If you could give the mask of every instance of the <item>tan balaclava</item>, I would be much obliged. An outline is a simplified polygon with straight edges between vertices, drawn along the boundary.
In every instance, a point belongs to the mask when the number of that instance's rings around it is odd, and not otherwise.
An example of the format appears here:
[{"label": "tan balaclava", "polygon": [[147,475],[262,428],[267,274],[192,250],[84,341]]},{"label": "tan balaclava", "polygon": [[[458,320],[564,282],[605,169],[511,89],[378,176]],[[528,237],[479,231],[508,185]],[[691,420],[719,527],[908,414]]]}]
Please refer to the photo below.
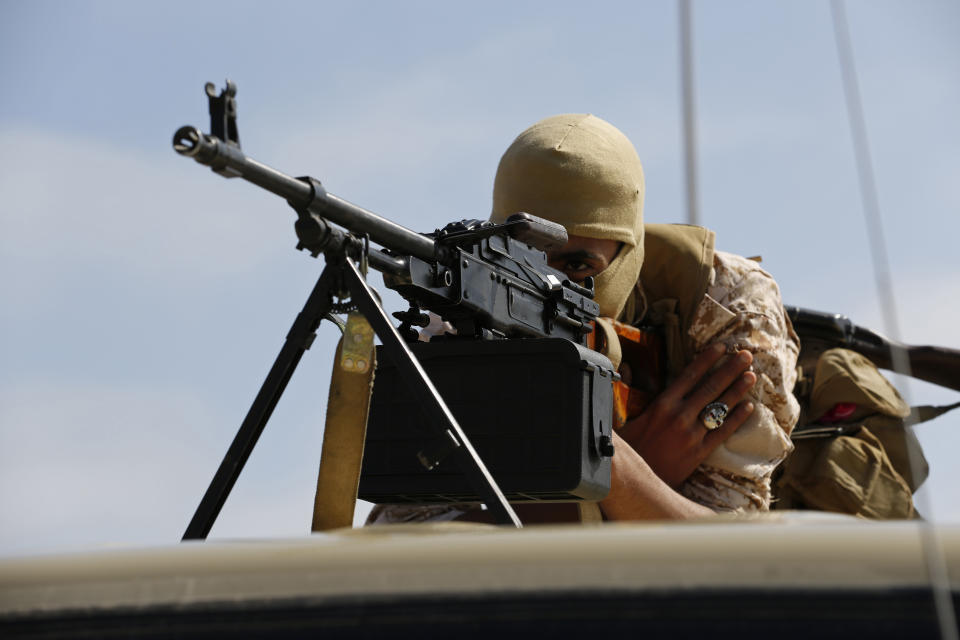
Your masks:
[{"label": "tan balaclava", "polygon": [[495,179],[491,220],[498,223],[515,213],[522,211],[562,224],[571,235],[614,240],[624,243],[619,252],[607,268],[595,278],[596,298],[602,316],[617,318],[624,312],[638,279],[643,259],[643,227],[644,175],[638,155],[628,138],[611,124],[592,115],[564,114],[544,119],[521,133],[502,156]]}]

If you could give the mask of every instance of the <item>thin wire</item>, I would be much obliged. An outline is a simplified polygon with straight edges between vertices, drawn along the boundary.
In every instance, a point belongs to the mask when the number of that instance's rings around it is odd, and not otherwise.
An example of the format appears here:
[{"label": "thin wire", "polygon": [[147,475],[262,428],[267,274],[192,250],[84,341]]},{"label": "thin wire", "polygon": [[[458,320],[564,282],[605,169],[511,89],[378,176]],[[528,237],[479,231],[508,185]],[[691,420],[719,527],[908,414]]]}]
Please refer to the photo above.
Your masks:
[{"label": "thin wire", "polygon": [[[866,129],[846,15],[842,0],[831,0],[831,5],[836,42],[859,182],[860,191],[880,306],[887,335],[895,342],[899,342],[899,330],[890,269]],[[957,626],[944,556],[935,527],[931,522],[925,521],[918,524],[921,547],[931,588],[941,636],[945,640],[958,640]],[[891,359],[894,372],[904,376],[900,391],[909,405],[909,395],[906,379],[911,375],[909,357],[904,349],[891,347]],[[907,443],[908,459],[914,487],[919,485],[918,471],[921,466],[917,450]],[[906,428],[909,429],[916,423],[912,415],[906,419]],[[930,512],[924,496],[917,497],[925,502],[923,511]]]},{"label": "thin wire", "polygon": [[691,0],[679,0],[680,54],[680,62],[682,79],[683,131],[686,187],[687,220],[689,225],[699,225],[699,209],[697,183],[696,130],[692,39]]}]

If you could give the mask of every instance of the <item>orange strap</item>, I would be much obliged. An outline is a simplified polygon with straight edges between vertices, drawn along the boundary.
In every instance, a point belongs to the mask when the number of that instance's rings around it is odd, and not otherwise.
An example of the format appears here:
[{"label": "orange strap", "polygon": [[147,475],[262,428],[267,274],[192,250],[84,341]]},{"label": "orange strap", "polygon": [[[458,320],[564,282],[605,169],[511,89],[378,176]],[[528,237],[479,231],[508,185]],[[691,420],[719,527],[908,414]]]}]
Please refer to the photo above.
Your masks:
[{"label": "orange strap", "polygon": [[[658,332],[638,328],[618,321],[607,320],[612,326],[620,342],[621,358],[619,369],[622,379],[614,383],[614,406],[613,425],[615,429],[619,429],[629,420],[640,414],[665,387],[666,357],[662,338]],[[597,341],[604,342],[603,332],[595,330],[587,336],[588,347],[606,353],[606,345],[597,345]]]}]

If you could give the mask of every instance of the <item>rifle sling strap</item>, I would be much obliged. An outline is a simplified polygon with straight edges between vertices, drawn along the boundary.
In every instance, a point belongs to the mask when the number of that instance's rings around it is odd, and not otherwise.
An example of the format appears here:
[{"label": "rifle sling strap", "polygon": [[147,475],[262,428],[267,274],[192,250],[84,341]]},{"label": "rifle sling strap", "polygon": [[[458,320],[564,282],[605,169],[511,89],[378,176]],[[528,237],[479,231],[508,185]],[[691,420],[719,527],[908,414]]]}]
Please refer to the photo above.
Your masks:
[{"label": "rifle sling strap", "polygon": [[366,429],[374,378],[375,367],[372,351],[369,364],[364,372],[346,371],[342,365],[343,337],[338,344],[332,372],[311,531],[316,532],[352,526],[362,462]]}]

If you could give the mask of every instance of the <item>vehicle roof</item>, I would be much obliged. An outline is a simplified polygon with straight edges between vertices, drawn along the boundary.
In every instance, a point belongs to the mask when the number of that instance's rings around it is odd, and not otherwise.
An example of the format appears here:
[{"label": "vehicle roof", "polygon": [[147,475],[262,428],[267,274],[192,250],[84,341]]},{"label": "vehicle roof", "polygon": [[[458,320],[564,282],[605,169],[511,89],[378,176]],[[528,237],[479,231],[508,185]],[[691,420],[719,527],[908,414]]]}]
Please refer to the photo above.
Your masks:
[{"label": "vehicle roof", "polygon": [[[797,589],[864,590],[923,587],[929,584],[922,546],[923,528],[919,522],[870,522],[844,517],[795,517],[772,514],[757,518],[719,518],[689,523],[606,523],[596,526],[528,527],[522,530],[460,523],[429,525],[394,525],[342,530],[287,540],[191,542],[153,549],[108,551],[0,560],[0,616],[73,609],[186,605],[209,602],[306,598],[321,600],[363,595],[405,596],[566,591],[658,591],[682,589]],[[960,583],[960,526],[930,526],[939,539],[954,592]]]}]

